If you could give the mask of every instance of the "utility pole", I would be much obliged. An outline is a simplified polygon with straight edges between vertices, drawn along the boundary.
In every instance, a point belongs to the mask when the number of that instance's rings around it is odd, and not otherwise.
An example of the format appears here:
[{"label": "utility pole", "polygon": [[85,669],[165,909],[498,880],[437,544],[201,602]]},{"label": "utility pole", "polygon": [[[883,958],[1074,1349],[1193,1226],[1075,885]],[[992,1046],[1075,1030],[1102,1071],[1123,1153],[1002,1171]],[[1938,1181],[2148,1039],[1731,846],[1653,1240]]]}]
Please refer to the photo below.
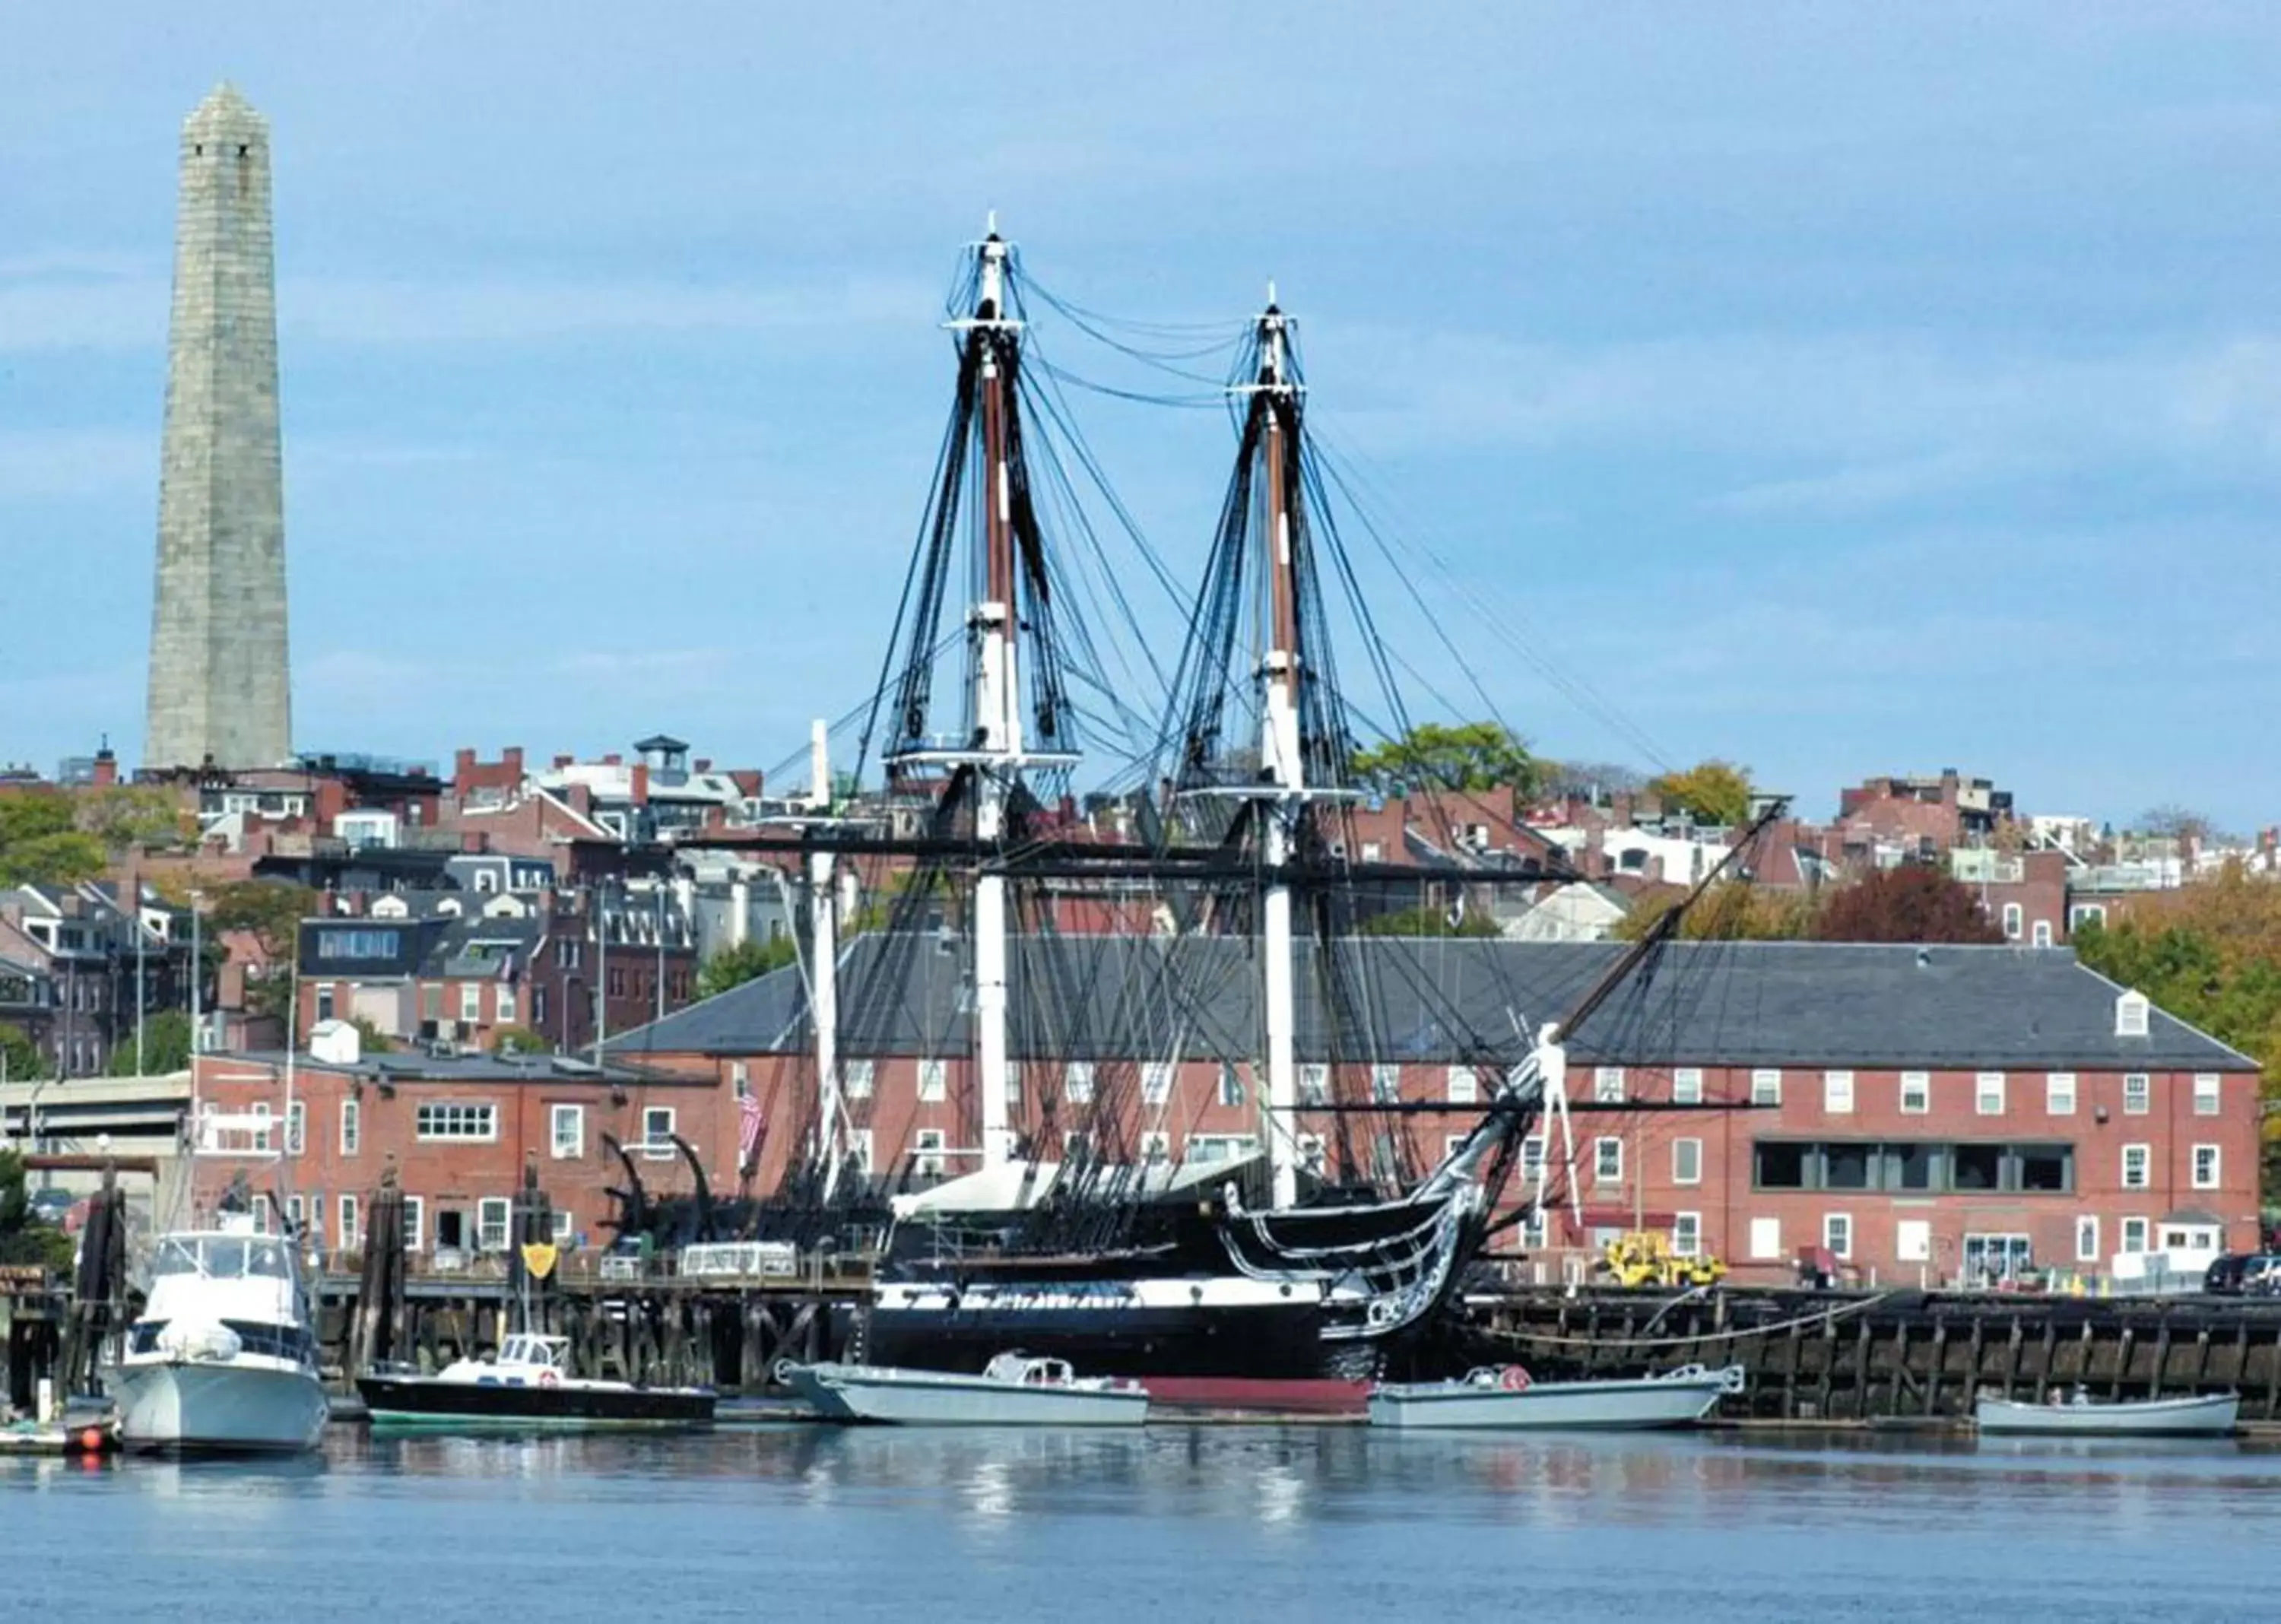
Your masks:
[{"label": "utility pole", "polygon": [[135,932],[136,1015],[135,1021],[135,1076],[139,1079],[146,1074],[145,1020],[147,1012],[147,1001],[145,979],[145,937],[141,880],[138,873],[129,881],[133,895],[132,927]]},{"label": "utility pole", "polygon": [[657,956],[654,997],[655,1019],[662,1022],[666,1014],[666,941],[665,937],[667,916],[665,903],[665,887],[661,880],[656,890],[655,918]]},{"label": "utility pole", "polygon": [[595,1063],[602,1064],[607,1032],[607,877],[595,885],[591,893],[597,901],[593,914],[598,944],[597,977],[596,982],[597,1028],[594,1052]]},{"label": "utility pole", "polygon": [[193,888],[189,893],[191,940],[190,988],[190,1016],[192,1026],[190,1053],[194,1057],[203,1051],[202,1017],[202,991],[203,968],[200,906],[204,893]]}]

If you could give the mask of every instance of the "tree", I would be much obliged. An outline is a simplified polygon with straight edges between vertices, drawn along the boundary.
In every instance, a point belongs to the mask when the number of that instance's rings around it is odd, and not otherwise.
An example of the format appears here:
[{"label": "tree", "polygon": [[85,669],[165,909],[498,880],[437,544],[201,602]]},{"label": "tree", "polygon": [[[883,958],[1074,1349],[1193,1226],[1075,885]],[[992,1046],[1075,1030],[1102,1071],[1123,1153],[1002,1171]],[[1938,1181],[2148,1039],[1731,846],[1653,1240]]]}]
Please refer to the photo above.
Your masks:
[{"label": "tree", "polygon": [[1937,870],[1918,864],[1875,871],[1828,894],[1814,926],[1813,936],[1824,941],[1953,943],[2000,943],[2003,934],[1982,908],[1974,891]]},{"label": "tree", "polygon": [[128,848],[169,849],[188,844],[195,838],[196,818],[185,811],[173,791],[157,785],[115,785],[78,793],[74,824],[112,852]]},{"label": "tree", "polygon": [[1610,796],[1639,792],[1647,783],[1646,774],[1621,763],[1581,762],[1539,762],[1545,770],[1543,787],[1547,793],[1562,796],[1598,794]]},{"label": "tree", "polygon": [[51,790],[28,790],[0,793],[0,888],[27,884],[72,884],[97,878],[103,870],[106,856],[101,840],[74,827],[73,804],[67,796]]},{"label": "tree", "polygon": [[1466,910],[1453,923],[1446,908],[1427,904],[1376,916],[1364,921],[1357,927],[1361,934],[1387,936],[1484,938],[1499,936],[1502,932],[1494,919]]},{"label": "tree", "polygon": [[540,1055],[547,1052],[548,1045],[543,1036],[530,1028],[520,1025],[510,1025],[497,1029],[493,1034],[492,1044],[493,1053],[500,1055]]},{"label": "tree", "polygon": [[[158,1076],[188,1069],[191,1052],[191,1022],[186,1011],[165,1009],[147,1014],[143,1022],[142,1074]],[[136,1074],[136,1053],[132,1025],[123,1032],[112,1054],[111,1074],[121,1078]]]},{"label": "tree", "polygon": [[[360,1034],[360,1054],[388,1053],[394,1048],[393,1040],[367,1017],[359,1016],[351,1017],[351,1025]],[[508,1031],[521,1031],[521,1028],[509,1028]]]},{"label": "tree", "polygon": [[1546,784],[1550,765],[1530,755],[1524,740],[1493,721],[1458,724],[1420,723],[1398,738],[1355,753],[1349,768],[1357,780],[1383,796],[1435,791],[1484,791],[1510,786],[1525,800],[1535,800]]},{"label": "tree", "polygon": [[797,955],[793,939],[788,934],[763,942],[749,940],[719,950],[700,966],[696,989],[699,999],[709,998],[792,963]]},{"label": "tree", "polygon": [[[1807,939],[1813,935],[1818,909],[1813,893],[1781,891],[1740,883],[1721,883],[1712,887],[1681,922],[1679,934],[1682,940],[1751,940]],[[1683,889],[1669,886],[1642,893],[1612,932],[1619,940],[1638,940],[1685,895]]]},{"label": "tree", "polygon": [[2177,803],[2165,803],[2145,811],[2137,821],[2137,829],[2143,833],[2203,846],[2224,840],[2208,815]]},{"label": "tree", "polygon": [[279,881],[251,879],[225,884],[215,889],[208,917],[216,932],[241,932],[254,937],[269,973],[247,978],[247,1001],[255,1013],[282,1017],[292,986],[301,922],[318,912],[318,893],[304,886]]},{"label": "tree", "polygon": [[70,1238],[41,1220],[30,1207],[25,1169],[20,1156],[12,1150],[0,1150],[0,1264],[39,1264],[58,1272],[70,1268],[73,1250]]},{"label": "tree", "polygon": [[1709,759],[1686,769],[1662,774],[1649,780],[1646,788],[1661,800],[1666,809],[1685,811],[1698,823],[1733,826],[1748,821],[1752,790],[1748,769],[1719,759]]},{"label": "tree", "polygon": [[24,1031],[12,1025],[0,1025],[0,1071],[9,1081],[27,1081],[42,1079],[49,1076],[51,1070],[47,1058]]}]

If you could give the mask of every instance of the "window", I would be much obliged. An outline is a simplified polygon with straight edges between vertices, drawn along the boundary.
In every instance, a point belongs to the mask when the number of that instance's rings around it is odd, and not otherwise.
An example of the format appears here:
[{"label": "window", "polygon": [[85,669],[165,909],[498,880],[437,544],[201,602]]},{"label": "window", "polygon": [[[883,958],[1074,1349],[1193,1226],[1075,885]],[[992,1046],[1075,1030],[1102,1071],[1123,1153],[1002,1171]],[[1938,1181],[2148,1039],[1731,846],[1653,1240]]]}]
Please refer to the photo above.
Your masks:
[{"label": "window", "polygon": [[2115,1032],[2117,1036],[2148,1036],[2151,1004],[2144,994],[2132,989],[2120,994],[2115,1001]]},{"label": "window", "polygon": [[945,1132],[939,1129],[923,1129],[916,1132],[914,1142],[914,1172],[920,1177],[940,1179],[944,1174],[947,1164],[943,1154],[947,1142]]},{"label": "window", "polygon": [[1779,1069],[1760,1069],[1752,1071],[1751,1083],[1751,1103],[1755,1106],[1779,1106],[1782,1102],[1782,1074]]},{"label": "window", "polygon": [[2218,1074],[2202,1073],[2193,1077],[2193,1114],[2199,1117],[2215,1117],[2221,1113],[2221,1085]]},{"label": "window", "polygon": [[1208,1134],[1196,1133],[1187,1136],[1183,1155],[1185,1163],[1195,1164],[1228,1162],[1248,1157],[1256,1153],[1257,1141],[1249,1134]]},{"label": "window", "polygon": [[1597,1103],[1621,1103],[1626,1099],[1626,1077],[1624,1068],[1617,1066],[1599,1066],[1595,1068],[1593,1099]]},{"label": "window", "polygon": [[1544,1249],[1548,1243],[1549,1221],[1547,1210],[1540,1206],[1530,1210],[1523,1226],[1523,1249],[1532,1251]]},{"label": "window", "polygon": [[1676,1138],[1673,1142],[1673,1179],[1675,1184],[1693,1185],[1701,1182],[1701,1156],[1702,1141],[1697,1138]]},{"label": "window", "polygon": [[1244,1102],[1245,1094],[1241,1079],[1233,1064],[1223,1061],[1220,1067],[1218,1087],[1218,1102],[1223,1107],[1240,1107]]},{"label": "window", "polygon": [[1022,1067],[1020,1062],[1009,1060],[1005,1063],[1001,1086],[1004,1102],[1011,1110],[1011,1114],[1018,1117],[1023,1102],[1023,1087]]},{"label": "window", "polygon": [[1330,1089],[1330,1067],[1326,1063],[1311,1063],[1300,1066],[1298,1086],[1299,1102],[1303,1105],[1319,1106],[1328,1103]]},{"label": "window", "polygon": [[1543,1181],[1547,1140],[1543,1133],[1527,1135],[1521,1142],[1519,1164],[1522,1176],[1533,1186]]},{"label": "window", "polygon": [[354,1249],[360,1241],[359,1197],[352,1194],[344,1194],[338,1197],[338,1225],[335,1243],[343,1249]]},{"label": "window", "polygon": [[566,1208],[552,1211],[551,1239],[559,1247],[568,1247],[575,1240],[574,1214]]},{"label": "window", "polygon": [[1465,1065],[1453,1065],[1448,1068],[1446,1096],[1448,1102],[1469,1104],[1479,1102],[1478,1078],[1473,1067]]},{"label": "window", "polygon": [[2198,1190],[2213,1190],[2220,1187],[2221,1148],[2216,1144],[2197,1143],[2192,1148],[2192,1186]]},{"label": "window", "polygon": [[482,985],[475,981],[463,981],[459,987],[459,1017],[463,1023],[476,1024],[482,1020]]},{"label": "window", "polygon": [[1064,1068],[1063,1091],[1065,1101],[1074,1104],[1088,1104],[1094,1100],[1095,1076],[1094,1063],[1088,1062],[1069,1062]]},{"label": "window", "polygon": [[1595,1167],[1595,1182],[1600,1184],[1620,1184],[1623,1177],[1623,1141],[1615,1137],[1600,1137],[1594,1141]]},{"label": "window", "polygon": [[1775,1217],[1755,1217],[1751,1219],[1749,1230],[1749,1255],[1754,1261],[1779,1260],[1782,1257],[1780,1220]]},{"label": "window", "polygon": [[1701,1245],[1701,1216],[1699,1212],[1682,1211],[1674,1213],[1671,1234],[1671,1249],[1677,1257],[1690,1258],[1698,1256]]},{"label": "window", "polygon": [[393,957],[397,953],[399,932],[384,929],[324,929],[317,932],[316,955],[317,959],[383,959]]},{"label": "window", "polygon": [[626,988],[624,968],[621,965],[612,964],[607,971],[607,995],[615,997],[624,995]]},{"label": "window", "polygon": [[[267,1125],[272,1114],[270,1106],[265,1102],[254,1103],[251,1108],[250,1115],[263,1124],[251,1131],[251,1148],[258,1152],[267,1152],[271,1148],[271,1131]],[[257,1211],[261,1210],[260,1203],[257,1203]]]},{"label": "window", "polygon": [[671,1160],[675,1155],[676,1111],[673,1107],[646,1107],[642,1112],[644,1158],[651,1160]]},{"label": "window", "polygon": [[1899,1077],[1899,1110],[1904,1114],[1926,1114],[1929,1110],[1929,1073],[1923,1071],[1904,1071]]},{"label": "window", "polygon": [[546,1022],[547,1013],[546,989],[542,986],[535,986],[532,991],[532,1022],[543,1030]]},{"label": "window", "polygon": [[573,970],[580,968],[583,955],[583,943],[576,940],[566,938],[558,938],[555,942],[555,956],[558,968]]},{"label": "window", "polygon": [[2019,940],[2023,934],[2024,914],[2022,905],[2016,902],[2005,902],[2001,911],[2003,934],[2007,940]]},{"label": "window", "polygon": [[1824,1110],[1830,1114],[1851,1114],[1854,1109],[1854,1073],[1850,1071],[1829,1071],[1824,1073]]},{"label": "window", "polygon": [[288,1156],[298,1157],[305,1149],[307,1106],[305,1100],[295,1099],[288,1104],[285,1151]]},{"label": "window", "polygon": [[487,1253],[498,1253],[508,1250],[510,1223],[510,1203],[508,1198],[485,1197],[477,1202],[476,1250]]},{"label": "window", "polygon": [[1976,1113],[1982,1116],[2001,1116],[2006,1110],[2006,1074],[1999,1071],[1983,1071],[1977,1074],[1976,1080]]},{"label": "window", "polygon": [[417,1195],[407,1195],[402,1197],[404,1249],[409,1253],[418,1253],[424,1249],[424,1199]]},{"label": "window", "polygon": [[731,1063],[731,1079],[732,1086],[732,1097],[740,1100],[750,1096],[751,1091],[748,1063],[741,1060]]},{"label": "window", "polygon": [[2049,920],[2038,919],[2033,923],[2031,929],[2031,946],[2040,948],[2047,948],[2053,945],[2053,925]]},{"label": "window", "polygon": [[315,1020],[320,1023],[335,1018],[336,1008],[336,995],[333,986],[326,985],[317,987],[315,996]]},{"label": "window", "polygon": [[848,1130],[847,1137],[847,1156],[862,1176],[870,1177],[874,1168],[874,1150],[873,1130],[866,1128]]},{"label": "window", "polygon": [[432,1102],[419,1103],[415,1115],[415,1135],[420,1141],[495,1141],[497,1137],[497,1108],[492,1102]]},{"label": "window", "polygon": [[502,983],[496,987],[494,994],[495,1020],[501,1025],[514,1023],[518,1017],[516,991],[512,986]]},{"label": "window", "polygon": [[1392,1103],[1399,1101],[1401,1069],[1398,1065],[1380,1063],[1372,1066],[1372,1099],[1375,1103]]},{"label": "window", "polygon": [[939,1058],[925,1058],[918,1062],[917,1080],[917,1098],[922,1102],[941,1102],[947,1098],[947,1062]]},{"label": "window", "polygon": [[2149,1112],[2151,1106],[2151,1080],[2148,1073],[2128,1073],[2123,1079],[2123,1110],[2125,1115],[2144,1115]]},{"label": "window", "polygon": [[2145,1144],[2127,1144],[2122,1148],[2122,1185],[2124,1189],[2143,1190],[2151,1187],[2151,1148]]},{"label": "window", "polygon": [[1172,1081],[1173,1067],[1170,1063],[1151,1062],[1144,1063],[1141,1069],[1142,1099],[1145,1104],[1160,1105],[1168,1102]]},{"label": "window", "polygon": [[1681,1068],[1674,1071],[1672,1095],[1674,1104],[1700,1104],[1703,1098],[1703,1073],[1700,1068]]},{"label": "window", "polygon": [[1444,1161],[1458,1155],[1465,1148],[1472,1136],[1468,1134],[1445,1134],[1444,1146]]},{"label": "window", "polygon": [[2121,1226],[2122,1250],[2127,1253],[2142,1253],[2148,1249],[2149,1220],[2143,1217],[2123,1218]]},{"label": "window", "polygon": [[875,1061],[867,1058],[847,1061],[843,1067],[844,1092],[848,1098],[867,1099],[872,1096],[875,1085]]},{"label": "window", "polygon": [[2056,1116],[2072,1116],[2076,1110],[2077,1080],[2076,1074],[2071,1072],[2053,1072],[2046,1076],[2046,1114]]},{"label": "window", "polygon": [[1837,1259],[1850,1259],[1852,1254],[1852,1233],[1851,1216],[1844,1213],[1830,1213],[1825,1215],[1823,1222],[1823,1246]]},{"label": "window", "polygon": [[1754,1183],[1762,1189],[1802,1189],[1809,1187],[1807,1179],[1808,1156],[1814,1148],[1807,1145],[1778,1141],[1765,1141],[1754,1146]]},{"label": "window", "polygon": [[1861,1191],[1874,1187],[1873,1171],[1878,1161],[1878,1147],[1861,1143],[1837,1143],[1822,1146],[1822,1188]]},{"label": "window", "polygon": [[2094,1215],[2078,1215],[2076,1223],[2075,1255],[2076,1262],[2096,1264],[2100,1258],[2099,1218]]},{"label": "window", "polygon": [[1159,1131],[1142,1133],[1140,1146],[1142,1160],[1145,1164],[1160,1164],[1170,1160],[1170,1141],[1167,1133]]},{"label": "window", "polygon": [[298,1194],[287,1196],[286,1206],[287,1233],[290,1234],[298,1234],[303,1229],[305,1210],[304,1197]]},{"label": "window", "polygon": [[1987,1144],[1961,1144],[1950,1148],[1951,1187],[1956,1191],[1973,1192],[1998,1191],[2002,1187],[2003,1151],[2001,1146]]},{"label": "window", "polygon": [[573,1103],[555,1103],[550,1107],[550,1132],[551,1153],[553,1159],[577,1159],[583,1157],[584,1149],[584,1107]]}]

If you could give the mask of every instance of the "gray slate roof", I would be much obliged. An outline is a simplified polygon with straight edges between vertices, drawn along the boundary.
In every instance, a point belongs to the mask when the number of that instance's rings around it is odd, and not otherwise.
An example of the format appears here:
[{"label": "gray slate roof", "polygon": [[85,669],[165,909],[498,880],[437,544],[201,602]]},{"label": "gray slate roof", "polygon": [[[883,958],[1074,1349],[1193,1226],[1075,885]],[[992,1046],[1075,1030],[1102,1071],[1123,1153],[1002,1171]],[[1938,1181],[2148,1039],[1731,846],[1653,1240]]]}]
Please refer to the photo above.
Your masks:
[{"label": "gray slate roof", "polygon": [[[2255,1070],[2249,1058],[2157,1009],[2143,1039],[2115,1035],[2116,987],[2064,949],[1794,942],[1672,943],[1605,1002],[1568,1040],[1574,1063],[2122,1070]],[[1369,937],[1342,942],[1328,985],[1311,945],[1297,968],[1302,1061],[1466,1063],[1517,1060],[1536,1026],[1566,1015],[1623,950],[1620,944]],[[1017,938],[1009,958],[1014,1055],[1036,1059],[1246,1058],[1258,1053],[1257,960],[1248,940],[1096,936]],[[971,1018],[963,943],[932,934],[872,932],[848,944],[839,977],[843,1053],[879,1056],[962,1054],[969,1048]],[[809,1048],[805,984],[797,965],[774,972],[610,1040],[612,1056],[636,1061],[646,1052],[755,1056]]]}]

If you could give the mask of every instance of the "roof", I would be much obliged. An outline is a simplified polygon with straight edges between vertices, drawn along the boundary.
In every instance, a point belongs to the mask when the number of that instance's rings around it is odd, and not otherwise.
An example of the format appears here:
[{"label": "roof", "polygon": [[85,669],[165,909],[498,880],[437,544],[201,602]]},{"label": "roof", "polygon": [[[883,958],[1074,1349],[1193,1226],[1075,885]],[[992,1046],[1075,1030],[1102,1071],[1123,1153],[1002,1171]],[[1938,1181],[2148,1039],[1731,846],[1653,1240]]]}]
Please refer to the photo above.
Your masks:
[{"label": "roof", "polygon": [[[303,1052],[294,1056],[296,1071],[351,1076],[370,1081],[525,1084],[655,1087],[682,1082],[710,1087],[715,1079],[675,1078],[621,1063],[600,1067],[589,1061],[561,1056],[435,1055],[415,1049],[367,1052],[354,1065],[321,1060]],[[282,1050],[209,1052],[201,1057],[201,1065],[236,1062],[282,1070],[287,1058]]]},{"label": "roof", "polygon": [[[2115,986],[2061,948],[1784,942],[1674,942],[1661,950],[1568,1039],[1571,1060],[1587,1064],[2255,1071],[2256,1062],[2158,1009],[2141,1039],[2115,1035]],[[1297,1045],[1302,1061],[1471,1062],[1519,1057],[1528,1032],[1566,1014],[1626,949],[1621,943],[1365,936],[1342,942],[1334,984],[1326,986],[1311,944],[1300,952]],[[1009,949],[1010,1044],[1016,1056],[1044,1059],[1246,1059],[1257,1051],[1257,960],[1245,938],[1019,936]],[[839,980],[842,1052],[855,1056],[954,1055],[969,1048],[971,1003],[961,939],[897,932],[859,936],[844,951]],[[793,964],[611,1040],[610,1054],[769,1055],[810,1048],[803,975]]]}]

